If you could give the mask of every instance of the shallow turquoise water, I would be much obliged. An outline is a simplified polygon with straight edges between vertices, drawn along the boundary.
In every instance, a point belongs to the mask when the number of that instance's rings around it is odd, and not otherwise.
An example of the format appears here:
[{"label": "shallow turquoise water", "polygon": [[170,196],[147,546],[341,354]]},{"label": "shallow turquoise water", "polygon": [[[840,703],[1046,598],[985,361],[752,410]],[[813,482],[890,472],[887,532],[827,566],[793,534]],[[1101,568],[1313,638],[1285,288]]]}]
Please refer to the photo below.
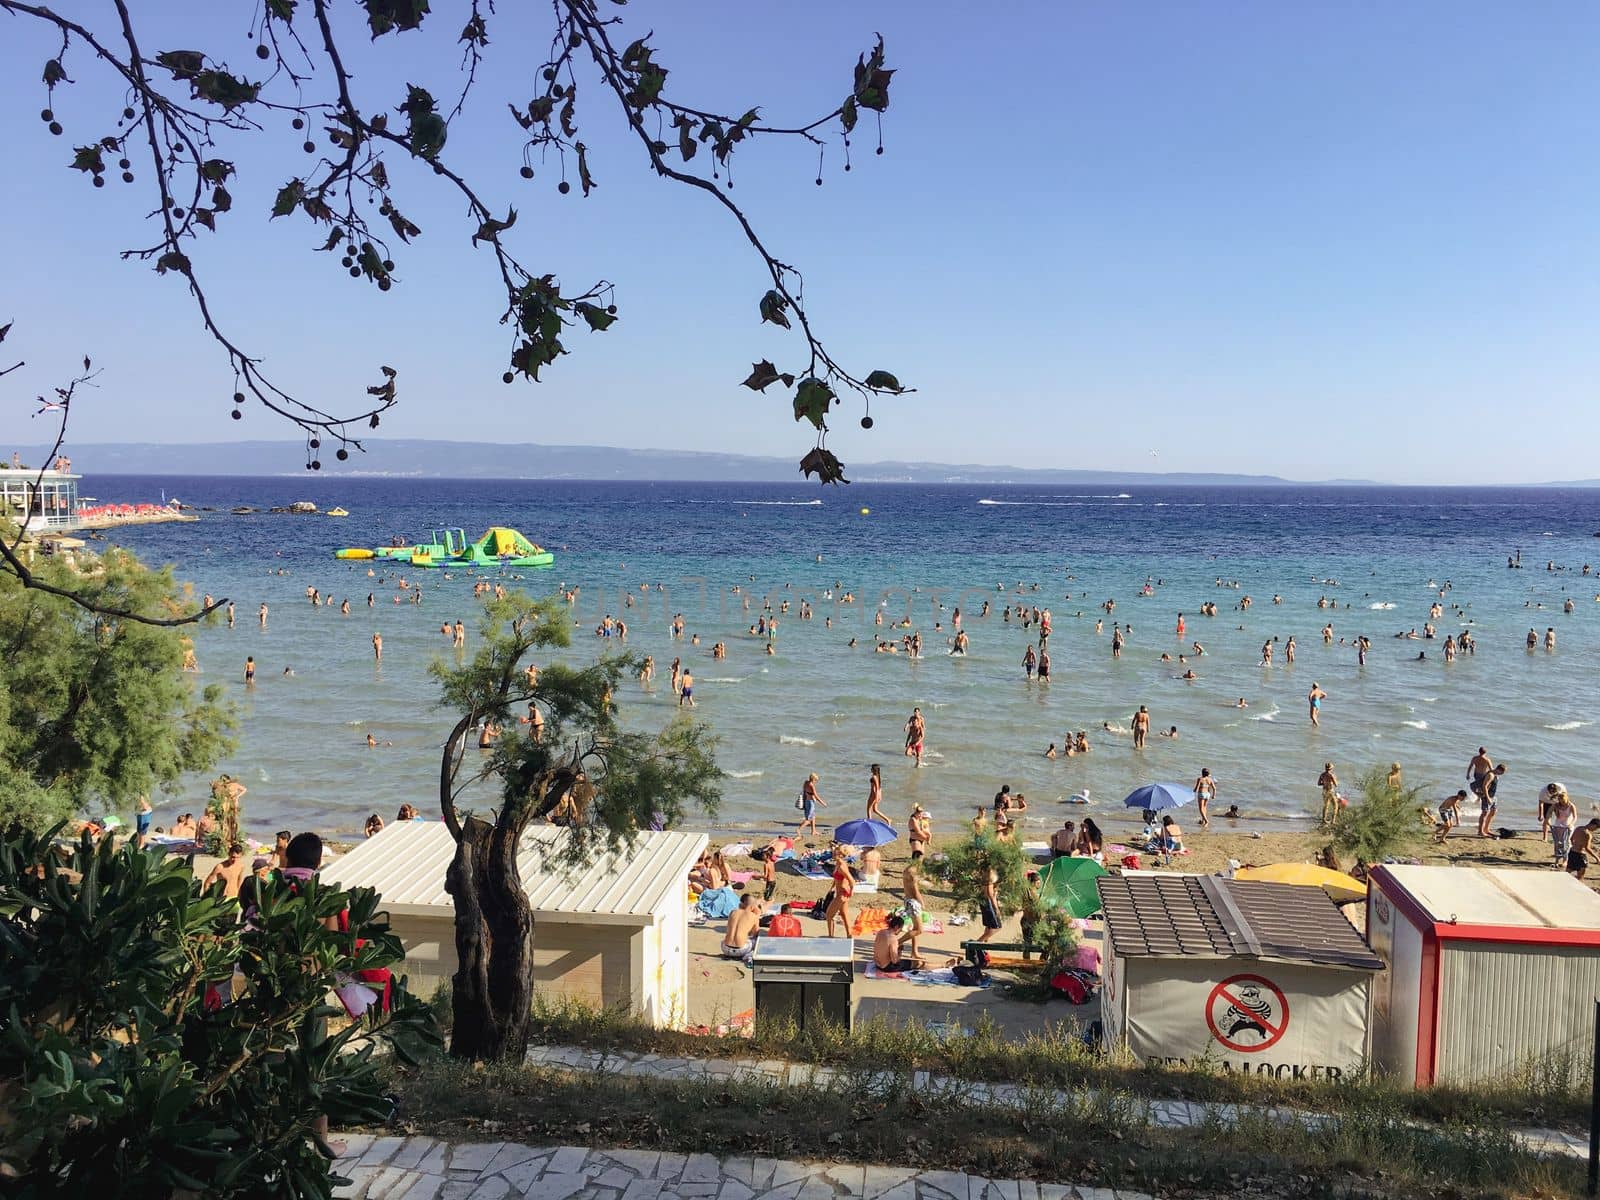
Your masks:
[{"label": "shallow turquoise water", "polygon": [[[1582,491],[1486,489],[1194,489],[859,485],[823,492],[804,486],[255,479],[146,480],[103,477],[84,483],[100,499],[156,499],[158,490],[222,510],[196,524],[122,530],[116,537],[210,593],[237,601],[238,626],[201,629],[196,640],[206,679],[222,679],[241,706],[241,748],[229,768],[249,781],[248,823],[354,834],[369,810],[390,816],[403,800],[433,812],[439,751],[452,717],[436,708],[427,663],[451,652],[440,622],[473,619],[472,576],[409,572],[424,587],[424,605],[395,604],[393,580],[367,579],[367,565],[334,561],[332,550],[459,524],[474,538],[491,524],[509,524],[557,551],[557,566],[522,580],[533,591],[579,585],[573,656],[583,660],[616,645],[590,636],[606,612],[629,622],[628,649],[656,657],[657,688],[619,696],[627,722],[654,728],[672,715],[665,667],[678,654],[694,668],[699,715],[717,729],[727,781],[718,823],[772,828],[794,819],[792,800],[807,771],[818,770],[831,819],[861,815],[869,763],[882,762],[890,812],[923,802],[946,829],[1005,783],[1043,803],[1029,815],[1053,826],[1065,810],[1053,802],[1085,790],[1103,811],[1141,781],[1190,782],[1204,765],[1218,778],[1218,802],[1273,820],[1315,812],[1317,775],[1326,759],[1349,781],[1366,765],[1402,761],[1408,779],[1454,790],[1478,744],[1511,766],[1501,793],[1503,821],[1526,819],[1541,784],[1560,778],[1587,804],[1600,786],[1600,747],[1593,724],[1600,656],[1600,580],[1581,575],[1586,560],[1600,561],[1600,494]],[[1029,637],[999,618],[1005,600],[1051,608],[1053,683],[1028,683],[1019,664]],[[910,610],[925,642],[922,661],[871,653],[878,606],[888,615]],[[814,620],[782,617],[774,657],[747,630],[765,599],[813,602]],[[302,498],[351,509],[351,518],[227,515],[233,504],[264,506]],[[1104,721],[1123,727],[1141,702],[1157,728],[1180,727],[1177,741],[1153,737],[1145,752],[1100,729]],[[916,703],[927,713],[929,757],[920,772],[900,755],[902,722]],[[1094,749],[1087,757],[1047,762],[1041,754],[1068,729],[1088,729]],[[1423,626],[1439,584],[1449,581],[1436,641],[1394,640],[1393,633]],[[1445,665],[1441,639],[1470,622],[1478,654]],[[971,644],[966,658],[946,654],[950,607],[960,604]],[[1297,663],[1258,666],[1264,639],[1298,639]],[[1158,655],[1203,642],[1193,684]],[[1304,695],[1314,679],[1329,693],[1320,730],[1308,726]],[[305,601],[308,584],[353,603],[349,618]],[[1523,651],[1528,628],[1557,628],[1557,653]],[[195,780],[156,819],[199,805],[205,781]],[[1134,627],[1122,659],[1110,658],[1111,619]],[[671,641],[667,622],[680,610],[702,645]],[[1366,668],[1340,640],[1361,633],[1374,642]],[[240,679],[246,654],[257,659],[259,684],[247,693]],[[1117,609],[1096,636],[1097,604],[1110,597]],[[375,667],[369,638],[384,633],[384,664]],[[829,589],[861,598],[848,606],[823,599]],[[1506,556],[1520,547],[1525,569],[1506,570]],[[726,662],[709,658],[715,641],[730,645]],[[266,631],[254,616],[261,601],[272,609]],[[1173,635],[1177,612],[1187,615],[1183,644]],[[1332,647],[1318,633],[1327,619],[1336,627]],[[366,732],[395,745],[368,751]]]}]

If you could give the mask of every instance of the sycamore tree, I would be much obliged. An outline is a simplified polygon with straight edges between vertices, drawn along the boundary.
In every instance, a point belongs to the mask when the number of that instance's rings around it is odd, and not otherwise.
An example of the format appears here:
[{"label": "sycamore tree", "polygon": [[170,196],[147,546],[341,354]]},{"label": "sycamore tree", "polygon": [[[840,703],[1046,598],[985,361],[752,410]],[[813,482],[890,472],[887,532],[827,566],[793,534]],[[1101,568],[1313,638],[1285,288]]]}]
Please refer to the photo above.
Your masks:
[{"label": "sycamore tree", "polygon": [[124,612],[155,613],[177,621],[199,608],[174,585],[170,572],[149,570],[129,552],[113,549],[73,564],[47,556],[30,569],[45,587],[87,598],[90,608],[54,591],[24,587],[17,577],[0,571],[0,829],[16,823],[38,831],[85,809],[128,811],[139,796],[175,785],[185,773],[205,770],[232,748],[233,717],[217,686],[197,688],[194,675],[182,671],[186,640],[180,630],[109,614]]},{"label": "sycamore tree", "polygon": [[[708,100],[659,54],[652,28],[678,18],[678,9],[660,2],[624,9],[625,0],[553,0],[536,36],[489,0],[228,0],[207,7],[205,21],[122,0],[61,10],[35,0],[0,0],[0,68],[38,81],[38,114],[9,114],[11,132],[60,139],[63,185],[100,189],[129,214],[147,214],[146,232],[121,257],[190,294],[205,332],[220,351],[218,395],[231,395],[235,420],[253,403],[287,418],[305,434],[306,467],[319,470],[325,448],[343,461],[397,401],[397,366],[374,364],[367,393],[342,403],[315,395],[315,382],[282,375],[229,319],[225,285],[208,272],[209,246],[245,221],[281,220],[306,227],[308,289],[341,275],[382,294],[407,284],[407,249],[424,237],[458,238],[489,290],[484,316],[505,326],[505,358],[484,370],[506,382],[536,381],[567,352],[572,330],[601,333],[621,317],[620,288],[604,278],[574,284],[539,266],[538,207],[602,186],[586,140],[599,122],[626,133],[644,169],[719,206],[759,262],[750,286],[750,317],[795,332],[799,350],[782,367],[764,358],[727,379],[763,393],[777,383],[789,396],[783,407],[813,435],[800,469],[824,482],[844,482],[843,466],[827,448],[828,414],[847,393],[866,403],[860,424],[871,428],[870,400],[905,390],[891,371],[846,366],[830,355],[806,307],[800,270],[778,256],[732,196],[734,161],[752,142],[787,142],[803,152],[807,186],[835,167],[850,170],[852,140],[872,136],[879,155],[892,75],[881,36],[829,78],[807,62],[773,66],[818,79],[816,113],[794,121],[768,116],[758,99]],[[410,215],[425,188],[453,197],[464,217],[455,229],[424,231]],[[503,175],[470,180],[455,151],[468,143],[502,147]],[[518,66],[515,94],[482,96],[479,69],[496,55]],[[460,71],[452,87],[438,94],[414,82],[418,62]],[[303,165],[290,173],[279,164],[286,149]],[[259,205],[246,199],[254,188],[273,198]],[[404,365],[408,348],[397,346],[390,361]]]},{"label": "sycamore tree", "polygon": [[[534,662],[536,652],[570,646],[571,613],[561,601],[513,594],[487,600],[478,651],[459,668],[435,663],[444,707],[459,714],[442,751],[439,787],[441,814],[457,845],[445,884],[454,901],[458,968],[453,980],[452,1055],[471,1060],[524,1061],[528,1044],[533,994],[533,918],[519,870],[525,832],[534,821],[549,819],[567,830],[552,855],[553,868],[576,867],[601,847],[623,846],[642,830],[672,826],[692,804],[713,813],[721,796],[713,740],[705,726],[680,714],[654,735],[620,728],[613,693],[639,666],[630,656],[609,656],[588,667]],[[502,731],[488,750],[479,750],[475,729],[486,721]],[[528,721],[531,705],[542,715],[542,728]]]}]

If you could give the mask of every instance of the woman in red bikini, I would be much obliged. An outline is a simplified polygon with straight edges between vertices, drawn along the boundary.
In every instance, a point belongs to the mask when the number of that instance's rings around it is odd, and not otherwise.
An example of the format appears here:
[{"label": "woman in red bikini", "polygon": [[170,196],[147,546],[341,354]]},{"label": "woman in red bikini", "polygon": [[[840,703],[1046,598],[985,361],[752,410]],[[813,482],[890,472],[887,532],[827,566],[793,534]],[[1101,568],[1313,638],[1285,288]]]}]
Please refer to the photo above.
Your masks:
[{"label": "woman in red bikini", "polygon": [[842,917],[844,924],[844,937],[852,937],[852,922],[848,908],[848,903],[853,893],[855,881],[845,857],[845,847],[836,841],[832,847],[834,867],[833,872],[833,899],[825,913],[829,937],[835,936],[835,920]]}]

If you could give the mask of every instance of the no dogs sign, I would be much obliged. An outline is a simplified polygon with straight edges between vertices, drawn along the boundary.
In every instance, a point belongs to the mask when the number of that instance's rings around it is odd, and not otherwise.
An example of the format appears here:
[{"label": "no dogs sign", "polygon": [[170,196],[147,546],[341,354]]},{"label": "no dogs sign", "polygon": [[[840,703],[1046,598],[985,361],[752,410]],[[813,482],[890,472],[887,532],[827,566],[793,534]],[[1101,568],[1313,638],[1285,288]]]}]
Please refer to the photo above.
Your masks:
[{"label": "no dogs sign", "polygon": [[1239,974],[1226,979],[1211,989],[1206,1002],[1206,1021],[1213,1037],[1227,1050],[1244,1053],[1263,1051],[1275,1045],[1287,1031],[1290,1018],[1289,1004],[1283,991],[1269,980],[1259,975]]}]

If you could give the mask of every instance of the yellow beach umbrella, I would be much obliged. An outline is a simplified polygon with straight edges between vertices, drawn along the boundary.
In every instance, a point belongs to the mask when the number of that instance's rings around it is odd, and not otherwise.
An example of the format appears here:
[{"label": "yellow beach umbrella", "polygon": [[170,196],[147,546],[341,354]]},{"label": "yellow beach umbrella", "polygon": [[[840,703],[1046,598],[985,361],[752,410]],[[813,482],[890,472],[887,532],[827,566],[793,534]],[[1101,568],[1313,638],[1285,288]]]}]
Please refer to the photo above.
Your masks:
[{"label": "yellow beach umbrella", "polygon": [[1238,879],[1272,882],[1301,886],[1321,887],[1336,903],[1365,899],[1367,892],[1365,884],[1347,874],[1311,864],[1297,863],[1279,863],[1262,867],[1244,868],[1237,871],[1234,877]]}]

